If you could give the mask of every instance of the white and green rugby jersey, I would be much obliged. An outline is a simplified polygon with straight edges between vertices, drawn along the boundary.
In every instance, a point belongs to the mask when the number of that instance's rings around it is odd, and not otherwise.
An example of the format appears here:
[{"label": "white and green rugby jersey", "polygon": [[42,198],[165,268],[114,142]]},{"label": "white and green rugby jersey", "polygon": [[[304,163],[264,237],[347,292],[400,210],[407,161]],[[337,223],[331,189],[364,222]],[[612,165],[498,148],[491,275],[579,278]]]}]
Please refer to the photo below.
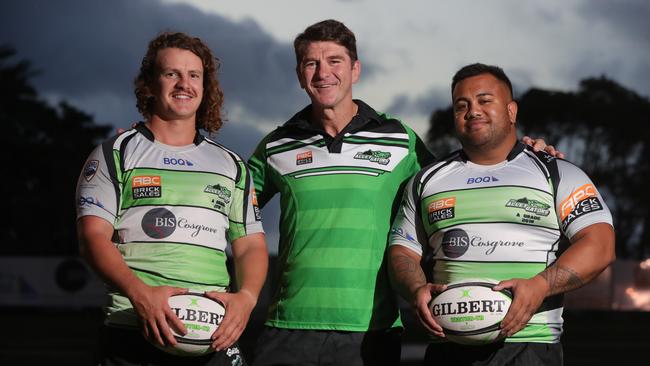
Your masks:
[{"label": "white and green rugby jersey", "polygon": [[[536,153],[518,142],[504,162],[490,166],[480,166],[469,161],[461,150],[424,169],[414,177],[408,185],[391,234],[390,245],[402,245],[423,256],[423,265],[429,281],[437,284],[472,278],[502,280],[514,278],[531,278],[552,264],[575,234],[585,227],[597,223],[612,223],[611,215],[604,201],[587,175],[575,165],[542,152]],[[534,342],[557,343],[562,332],[562,296],[548,297],[525,328],[505,341],[510,342]],[[558,189],[554,193],[554,180]]]},{"label": "white and green rugby jersey", "polygon": [[285,124],[265,137],[249,161],[259,199],[262,206],[276,193],[280,193],[281,216],[277,287],[269,313],[267,325],[281,328],[356,331],[387,328],[400,325],[396,299],[389,285],[384,258],[390,226],[399,203],[402,188],[408,179],[420,169],[420,161],[430,162],[432,157],[412,130],[397,120],[376,112],[363,102],[356,100],[359,112],[338,136],[332,138],[320,127],[314,127],[308,122],[310,106],[300,112]]},{"label": "white and green rugby jersey", "polygon": [[[225,251],[228,242],[252,233],[263,232],[251,179],[246,165],[235,153],[204,137],[197,131],[194,144],[180,147],[166,145],[154,140],[152,132],[141,123],[134,128],[106,141],[92,152],[79,178],[77,188],[77,218],[89,215],[101,217],[111,223],[115,229],[113,240],[127,264],[139,278],[149,285],[169,285],[201,291],[222,290],[229,285]],[[120,326],[136,326],[136,317],[128,299],[111,288],[106,324]]]}]

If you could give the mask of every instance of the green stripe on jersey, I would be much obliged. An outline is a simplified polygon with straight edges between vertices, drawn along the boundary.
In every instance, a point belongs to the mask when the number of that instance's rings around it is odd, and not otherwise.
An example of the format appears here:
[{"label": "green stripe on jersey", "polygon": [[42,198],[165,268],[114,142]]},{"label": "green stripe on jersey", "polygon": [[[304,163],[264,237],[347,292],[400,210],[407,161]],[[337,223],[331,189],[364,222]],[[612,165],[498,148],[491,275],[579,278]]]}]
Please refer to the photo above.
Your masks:
[{"label": "green stripe on jersey", "polygon": [[[139,206],[160,205],[178,205],[200,207],[221,212],[226,215],[229,214],[215,207],[211,200],[218,197],[230,202],[235,181],[227,177],[218,174],[203,172],[173,171],[157,169],[139,168],[126,172],[126,181],[124,185],[123,209]],[[134,198],[134,179],[151,176],[160,177],[160,197],[147,198],[147,197]],[[217,187],[224,192],[223,197],[217,196],[215,190],[208,187]]]},{"label": "green stripe on jersey", "polygon": [[182,279],[185,288],[192,284],[216,286],[227,286],[229,282],[229,276],[225,265],[226,257],[223,252],[213,249],[187,244],[154,242],[156,243],[134,243],[122,244],[117,247],[124,257],[127,264],[130,268],[137,269],[136,273],[141,279],[151,281],[150,285],[176,285]]},{"label": "green stripe on jersey", "polygon": [[514,278],[530,278],[543,271],[546,267],[546,263],[506,262],[471,262],[455,260],[436,260],[433,271],[436,282],[442,283],[446,283],[469,279],[490,279],[498,281]]},{"label": "green stripe on jersey", "polygon": [[[525,214],[531,217],[529,225],[538,226],[553,229],[559,229],[553,201],[553,196],[549,193],[530,188],[514,186],[499,186],[441,192],[423,199],[422,208],[422,219],[430,235],[441,229],[462,224],[483,223],[510,223],[521,224]],[[446,198],[455,198],[454,216],[443,220],[436,220],[436,205],[431,204]]]}]

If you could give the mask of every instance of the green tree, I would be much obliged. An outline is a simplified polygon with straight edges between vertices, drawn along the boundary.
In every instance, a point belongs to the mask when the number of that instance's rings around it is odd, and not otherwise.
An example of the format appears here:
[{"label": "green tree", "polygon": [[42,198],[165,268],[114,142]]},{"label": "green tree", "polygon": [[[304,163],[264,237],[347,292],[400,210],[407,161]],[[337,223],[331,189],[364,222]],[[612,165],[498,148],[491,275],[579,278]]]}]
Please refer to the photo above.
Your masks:
[{"label": "green tree", "polygon": [[[650,100],[605,77],[586,79],[580,82],[578,90],[574,92],[555,91],[532,88],[519,97],[518,128],[521,134],[543,138],[565,152],[568,159],[586,171],[598,186],[613,214],[617,240],[617,254],[620,258],[641,259],[650,257],[650,224],[648,217],[648,208],[650,204],[650,192],[645,187],[646,182],[650,182],[650,128]],[[430,120],[430,128],[427,138],[431,148],[437,156],[442,156],[461,146],[455,141],[452,107],[434,111]]]},{"label": "green tree", "polygon": [[2,245],[0,251],[3,255],[72,255],[77,253],[74,192],[77,178],[87,155],[97,143],[107,135],[112,127],[95,125],[91,116],[64,102],[60,103],[56,108],[39,99],[37,91],[28,80],[36,74],[27,60],[14,61],[15,50],[3,45],[0,49],[0,122],[5,130],[0,139],[4,152],[0,156],[0,165],[3,169],[1,192],[5,205],[1,231]]}]

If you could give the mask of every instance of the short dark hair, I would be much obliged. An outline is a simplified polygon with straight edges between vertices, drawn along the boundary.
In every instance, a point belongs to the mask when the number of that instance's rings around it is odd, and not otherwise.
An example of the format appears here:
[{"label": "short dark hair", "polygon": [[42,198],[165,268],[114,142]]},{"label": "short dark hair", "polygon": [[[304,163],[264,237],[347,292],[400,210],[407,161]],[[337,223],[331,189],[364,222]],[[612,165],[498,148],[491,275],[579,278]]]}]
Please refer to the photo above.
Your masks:
[{"label": "short dark hair", "polygon": [[510,92],[511,98],[513,98],[513,88],[511,82],[508,77],[505,73],[502,68],[492,65],[487,65],[480,63],[473,63],[475,64],[466,65],[456,72],[452,79],[451,90],[452,94],[455,87],[459,82],[467,78],[484,74],[489,74],[493,76],[506,84]]},{"label": "short dark hair", "polygon": [[163,32],[149,42],[147,52],[142,61],[140,70],[134,82],[138,111],[148,120],[152,117],[155,98],[151,93],[151,88],[156,78],[156,60],[158,51],[168,48],[177,48],[190,51],[200,58],[204,67],[203,97],[196,116],[197,127],[202,128],[211,133],[218,131],[221,127],[223,122],[221,112],[221,108],[223,104],[223,93],[216,75],[219,67],[219,60],[214,56],[209,48],[201,39],[178,32]]},{"label": "short dark hair", "polygon": [[358,60],[356,45],[356,39],[354,33],[342,23],[333,19],[329,19],[313,24],[307,28],[294,39],[294,48],[297,65],[299,66],[306,50],[310,43],[321,41],[332,41],[346,48],[353,63]]}]

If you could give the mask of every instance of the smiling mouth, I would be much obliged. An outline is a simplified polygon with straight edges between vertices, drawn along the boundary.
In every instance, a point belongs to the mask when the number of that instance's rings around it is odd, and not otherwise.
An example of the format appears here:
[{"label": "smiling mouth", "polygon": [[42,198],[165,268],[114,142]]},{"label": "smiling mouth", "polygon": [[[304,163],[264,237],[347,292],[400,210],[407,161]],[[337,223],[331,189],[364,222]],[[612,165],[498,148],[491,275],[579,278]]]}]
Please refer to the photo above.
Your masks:
[{"label": "smiling mouth", "polygon": [[172,98],[176,99],[187,100],[192,99],[193,97],[189,95],[183,94],[175,94],[177,95],[172,95]]}]

